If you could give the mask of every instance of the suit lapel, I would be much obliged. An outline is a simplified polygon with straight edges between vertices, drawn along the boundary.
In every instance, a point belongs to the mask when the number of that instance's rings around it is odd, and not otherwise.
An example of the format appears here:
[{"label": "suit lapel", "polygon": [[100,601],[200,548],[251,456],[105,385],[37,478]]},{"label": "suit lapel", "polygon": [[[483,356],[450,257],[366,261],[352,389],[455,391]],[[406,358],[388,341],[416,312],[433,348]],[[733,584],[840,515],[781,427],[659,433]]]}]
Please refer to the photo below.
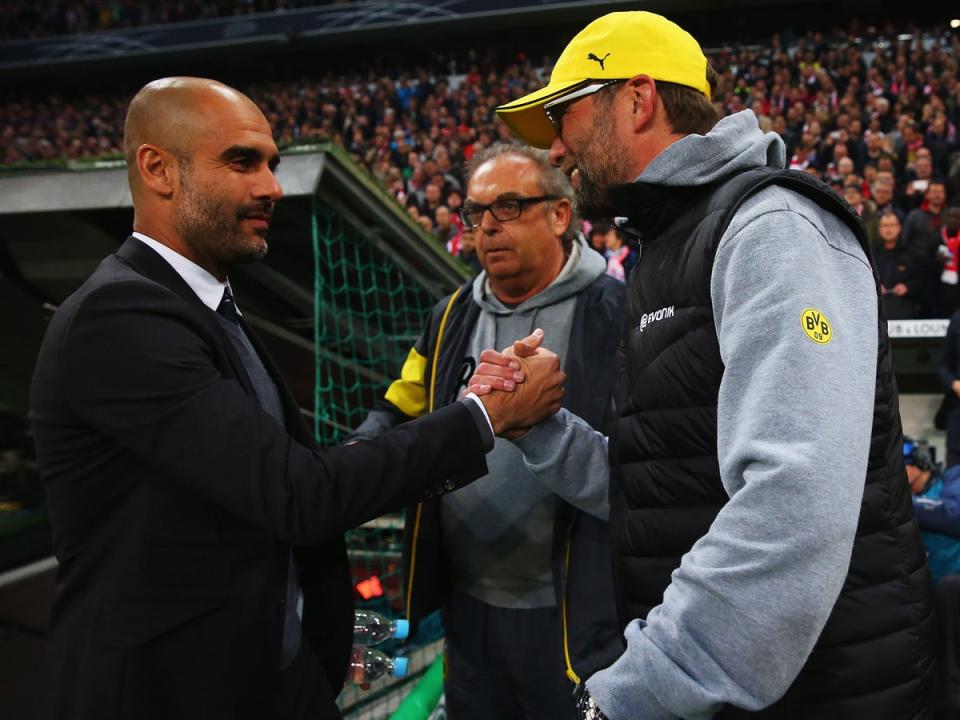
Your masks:
[{"label": "suit lapel", "polygon": [[312,447],[316,444],[313,435],[304,419],[299,406],[286,383],[283,379],[266,348],[251,326],[241,318],[241,325],[276,387],[282,405],[287,432],[300,443],[308,447]]},{"label": "suit lapel", "polygon": [[179,296],[195,310],[195,317],[215,338],[229,360],[233,373],[244,389],[251,397],[256,398],[255,390],[241,359],[237,353],[232,342],[209,307],[205,305],[191,288],[166,260],[147,245],[133,237],[129,237],[116,253],[119,258],[143,276],[162,285]]}]

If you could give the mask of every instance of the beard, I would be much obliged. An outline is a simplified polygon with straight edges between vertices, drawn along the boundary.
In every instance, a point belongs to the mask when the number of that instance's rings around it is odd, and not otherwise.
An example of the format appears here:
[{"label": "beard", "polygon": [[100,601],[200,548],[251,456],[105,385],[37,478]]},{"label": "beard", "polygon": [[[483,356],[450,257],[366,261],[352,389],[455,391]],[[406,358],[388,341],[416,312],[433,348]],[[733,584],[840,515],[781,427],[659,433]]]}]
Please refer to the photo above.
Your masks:
[{"label": "beard", "polygon": [[232,203],[227,199],[211,194],[203,195],[193,184],[191,178],[184,174],[181,181],[182,200],[174,225],[186,244],[198,257],[210,259],[219,267],[227,269],[235,265],[254,262],[262,259],[267,255],[268,247],[265,239],[266,229],[257,229],[252,236],[243,229],[242,222],[251,214],[272,214],[272,203],[254,203],[231,207]]},{"label": "beard", "polygon": [[613,218],[616,213],[609,198],[608,187],[612,184],[632,181],[629,159],[626,152],[616,144],[612,114],[606,113],[594,128],[590,140],[576,157],[574,166],[578,172],[578,182],[575,191],[575,202],[578,213],[585,219],[592,220]]}]

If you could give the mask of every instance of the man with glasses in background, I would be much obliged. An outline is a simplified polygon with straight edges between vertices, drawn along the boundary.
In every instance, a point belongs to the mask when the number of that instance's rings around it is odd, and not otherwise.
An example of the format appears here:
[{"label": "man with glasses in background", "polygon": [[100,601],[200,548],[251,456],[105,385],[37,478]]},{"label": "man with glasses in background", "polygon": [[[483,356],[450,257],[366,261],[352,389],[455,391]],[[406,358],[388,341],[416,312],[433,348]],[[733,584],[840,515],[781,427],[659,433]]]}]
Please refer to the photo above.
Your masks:
[{"label": "man with glasses in background", "polygon": [[[592,21],[559,56],[547,86],[496,110],[513,132],[530,145],[550,149],[551,162],[570,176],[584,216],[617,219],[620,229],[642,239],[640,260],[630,274],[615,388],[616,414],[610,439],[610,509],[615,585],[628,648],[620,660],[586,680],[583,715],[622,720],[710,718],[925,718],[935,677],[933,605],[929,571],[904,480],[901,429],[890,347],[864,228],[853,212],[828,187],[804,173],[784,170],[786,150],[778,134],[762,132],[751,109],[720,118],[712,101],[716,76],[694,37],[664,17],[646,12],[617,12]],[[543,483],[570,477],[566,450],[583,434],[604,448],[607,443],[562,410],[538,426],[539,453],[532,465]],[[489,378],[513,359],[506,353],[485,352],[477,374]]]},{"label": "man with glasses in background", "polygon": [[[487,459],[489,474],[479,480],[474,491],[445,494],[408,510],[405,561],[406,612],[414,620],[443,607],[446,636],[446,708],[451,720],[574,719],[574,687],[623,651],[613,600],[608,524],[607,476],[597,476],[597,483],[550,486],[536,480],[524,462],[524,455],[536,452],[538,429],[511,441],[498,439]],[[359,428],[356,435],[369,438],[392,426],[457,401],[474,371],[481,349],[504,346],[526,335],[531,346],[546,337],[567,371],[564,406],[604,434],[610,417],[613,362],[622,310],[623,285],[605,274],[605,261],[587,247],[572,207],[572,189],[566,175],[549,165],[546,153],[515,145],[495,145],[474,157],[461,218],[474,233],[482,274],[436,306],[424,331],[382,403]],[[565,452],[583,475],[605,450],[570,445]],[[514,367],[509,383],[524,379]]]}]

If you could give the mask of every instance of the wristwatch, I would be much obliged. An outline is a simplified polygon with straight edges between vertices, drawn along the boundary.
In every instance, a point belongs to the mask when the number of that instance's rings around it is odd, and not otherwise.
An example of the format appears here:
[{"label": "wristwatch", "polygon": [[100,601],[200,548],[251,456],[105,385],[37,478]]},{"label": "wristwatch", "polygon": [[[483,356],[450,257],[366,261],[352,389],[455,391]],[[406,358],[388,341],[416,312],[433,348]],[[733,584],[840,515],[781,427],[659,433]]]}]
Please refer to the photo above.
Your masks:
[{"label": "wristwatch", "polygon": [[579,720],[608,720],[607,718],[599,708],[587,689],[583,682],[577,690],[577,708]]}]

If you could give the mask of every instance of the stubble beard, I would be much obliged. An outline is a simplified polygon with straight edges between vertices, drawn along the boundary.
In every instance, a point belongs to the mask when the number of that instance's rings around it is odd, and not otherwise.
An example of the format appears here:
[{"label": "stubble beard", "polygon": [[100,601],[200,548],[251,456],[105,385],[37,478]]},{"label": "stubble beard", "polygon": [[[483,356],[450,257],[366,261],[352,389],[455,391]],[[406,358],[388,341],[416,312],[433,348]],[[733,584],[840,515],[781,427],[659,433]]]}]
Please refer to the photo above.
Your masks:
[{"label": "stubble beard", "polygon": [[253,237],[244,232],[241,224],[247,215],[264,209],[254,205],[243,205],[231,211],[228,200],[211,195],[203,196],[184,175],[181,186],[183,200],[175,220],[176,228],[185,243],[198,257],[207,259],[225,271],[236,265],[251,263],[262,259],[267,255],[266,230],[257,231]]},{"label": "stubble beard", "polygon": [[577,210],[582,217],[589,220],[608,219],[616,215],[607,188],[612,184],[627,182],[631,181],[629,162],[625,151],[617,146],[612,116],[606,114],[598,123],[593,130],[591,138],[576,159],[576,167],[578,171],[578,185],[575,191],[575,198]]}]

